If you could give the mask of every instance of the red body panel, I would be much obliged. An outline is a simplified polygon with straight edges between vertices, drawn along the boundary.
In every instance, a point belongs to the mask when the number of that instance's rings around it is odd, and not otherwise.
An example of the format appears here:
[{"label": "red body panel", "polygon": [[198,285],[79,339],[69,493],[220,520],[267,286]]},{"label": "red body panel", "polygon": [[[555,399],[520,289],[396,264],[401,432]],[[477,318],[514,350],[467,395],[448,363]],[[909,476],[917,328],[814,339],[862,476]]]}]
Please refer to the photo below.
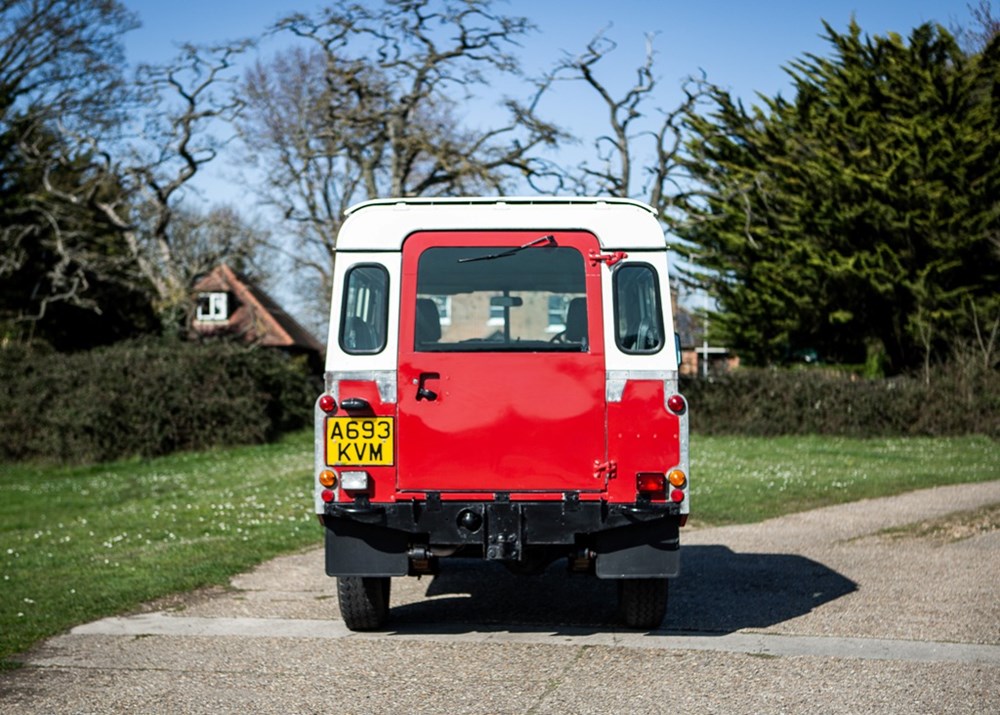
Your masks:
[{"label": "red body panel", "polygon": [[[339,392],[341,403],[344,399],[353,398],[359,398],[364,400],[372,407],[371,414],[378,416],[395,417],[396,413],[395,405],[391,403],[382,403],[376,384],[372,381],[360,380],[344,380],[339,383]],[[366,495],[373,501],[393,501],[393,483],[395,475],[395,466],[364,466],[336,468],[346,470],[356,469],[368,472],[371,478],[371,488]],[[347,493],[342,493],[342,500],[351,501],[353,496]],[[348,414],[341,410],[338,415]],[[327,465],[331,462],[327,454]]]},{"label": "red body panel", "polygon": [[[400,364],[398,488],[402,490],[471,491],[602,490],[603,480],[594,477],[594,462],[604,461],[604,377],[593,372],[590,355],[553,353],[541,359],[534,354],[440,354],[408,355]],[[436,382],[438,400],[417,402],[414,381],[421,372],[433,372],[441,376]]]},{"label": "red body panel", "polygon": [[608,404],[608,428],[609,458],[615,462],[618,476],[609,484],[609,500],[619,502],[636,500],[636,474],[646,472],[665,473],[680,462],[679,421],[677,416],[669,412],[665,406],[664,385],[663,380],[628,380],[621,401]]}]

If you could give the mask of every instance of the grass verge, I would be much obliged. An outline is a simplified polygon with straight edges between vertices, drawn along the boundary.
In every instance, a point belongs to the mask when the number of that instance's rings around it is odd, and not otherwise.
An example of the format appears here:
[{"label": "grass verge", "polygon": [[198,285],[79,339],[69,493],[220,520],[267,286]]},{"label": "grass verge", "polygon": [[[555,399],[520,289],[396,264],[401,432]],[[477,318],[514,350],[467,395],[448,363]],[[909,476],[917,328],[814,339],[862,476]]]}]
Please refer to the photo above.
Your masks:
[{"label": "grass verge", "polygon": [[754,522],[794,512],[943,485],[1000,480],[1000,442],[984,437],[926,438],[885,438],[861,439],[815,436],[769,437],[692,436],[691,444],[691,482],[692,522],[705,526]]},{"label": "grass verge", "polygon": [[94,466],[58,467],[35,465],[0,465],[0,669],[12,666],[8,658],[39,640],[80,623],[129,610],[146,601],[175,592],[228,582],[229,577],[273,556],[322,542],[322,532],[312,511],[312,436],[304,431],[274,444],[175,455],[149,460],[132,460]]},{"label": "grass verge", "polygon": [[[11,666],[10,656],[74,625],[132,609],[142,603],[174,592],[227,583],[230,577],[276,555],[321,543],[322,534],[312,513],[310,432],[302,432],[273,444],[84,467],[0,465],[0,668]],[[746,438],[694,436],[691,445],[693,521],[703,525],[750,522],[801,510],[939,485],[1000,479],[1000,443],[984,438],[855,440],[819,437]]]}]

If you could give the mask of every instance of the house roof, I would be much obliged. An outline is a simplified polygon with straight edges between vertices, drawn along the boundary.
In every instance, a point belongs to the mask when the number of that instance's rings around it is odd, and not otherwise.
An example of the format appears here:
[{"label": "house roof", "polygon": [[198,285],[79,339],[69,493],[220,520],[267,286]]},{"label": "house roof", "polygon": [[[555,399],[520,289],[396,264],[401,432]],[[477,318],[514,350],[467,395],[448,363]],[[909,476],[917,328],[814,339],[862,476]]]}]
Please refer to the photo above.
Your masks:
[{"label": "house roof", "polygon": [[[238,304],[222,330],[238,334],[248,341],[271,347],[293,347],[320,352],[324,351],[323,345],[262,289],[244,275],[222,264],[196,282],[194,288],[195,292],[228,292],[234,295]],[[217,332],[219,327],[196,322],[196,328],[201,332]]]}]

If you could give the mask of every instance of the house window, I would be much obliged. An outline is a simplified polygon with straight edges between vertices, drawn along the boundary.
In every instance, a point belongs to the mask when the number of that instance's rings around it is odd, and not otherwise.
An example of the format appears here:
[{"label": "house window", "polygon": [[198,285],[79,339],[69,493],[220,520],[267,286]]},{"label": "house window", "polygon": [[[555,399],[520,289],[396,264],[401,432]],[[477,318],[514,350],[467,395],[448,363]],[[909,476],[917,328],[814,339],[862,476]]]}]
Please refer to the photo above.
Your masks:
[{"label": "house window", "polygon": [[547,322],[548,322],[547,332],[554,333],[558,333],[565,330],[565,320],[570,296],[564,295],[549,295],[548,300]]},{"label": "house window", "polygon": [[229,317],[228,302],[228,294],[224,292],[199,293],[198,299],[196,319],[200,321],[211,322],[222,322],[227,321]]},{"label": "house window", "polygon": [[503,298],[503,292],[495,292],[490,294],[491,299],[488,310],[489,310],[487,325],[495,326],[504,324],[504,306],[498,301],[494,301],[493,298]]}]

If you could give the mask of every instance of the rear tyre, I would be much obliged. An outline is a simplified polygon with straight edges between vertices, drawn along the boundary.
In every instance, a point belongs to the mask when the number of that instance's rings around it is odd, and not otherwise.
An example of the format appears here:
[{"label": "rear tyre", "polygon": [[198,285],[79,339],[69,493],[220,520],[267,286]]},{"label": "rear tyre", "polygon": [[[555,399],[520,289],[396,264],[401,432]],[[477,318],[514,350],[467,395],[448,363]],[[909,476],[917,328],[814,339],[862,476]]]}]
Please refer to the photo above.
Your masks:
[{"label": "rear tyre", "polygon": [[388,619],[391,579],[387,577],[338,577],[337,582],[338,598],[341,614],[347,627],[354,631],[366,631],[381,628]]},{"label": "rear tyre", "polygon": [[619,581],[619,600],[622,617],[626,625],[631,628],[652,630],[660,627],[666,615],[668,603],[668,579],[661,578],[651,579],[623,579]]}]

